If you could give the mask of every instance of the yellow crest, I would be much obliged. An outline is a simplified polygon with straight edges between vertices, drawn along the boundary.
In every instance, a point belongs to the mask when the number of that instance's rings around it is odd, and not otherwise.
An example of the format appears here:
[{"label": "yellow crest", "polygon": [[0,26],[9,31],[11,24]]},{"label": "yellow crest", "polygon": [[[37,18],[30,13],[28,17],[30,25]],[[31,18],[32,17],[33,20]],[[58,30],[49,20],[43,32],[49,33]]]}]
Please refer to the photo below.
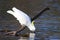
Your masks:
[{"label": "yellow crest", "polygon": [[32,25],[34,25],[34,21],[32,21]]}]

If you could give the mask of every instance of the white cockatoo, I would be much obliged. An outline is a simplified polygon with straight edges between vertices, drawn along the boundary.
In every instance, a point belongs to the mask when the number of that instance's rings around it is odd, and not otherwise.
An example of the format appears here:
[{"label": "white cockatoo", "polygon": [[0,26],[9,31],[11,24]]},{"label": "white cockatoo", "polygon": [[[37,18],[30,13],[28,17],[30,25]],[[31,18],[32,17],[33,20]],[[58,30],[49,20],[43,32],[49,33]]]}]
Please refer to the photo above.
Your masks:
[{"label": "white cockatoo", "polygon": [[36,28],[35,27],[33,23],[33,21],[31,21],[31,19],[27,14],[20,10],[15,7],[13,7],[12,10],[9,10],[6,12],[12,15],[18,20],[21,25],[26,27],[27,26],[30,30],[31,31],[35,31]]}]

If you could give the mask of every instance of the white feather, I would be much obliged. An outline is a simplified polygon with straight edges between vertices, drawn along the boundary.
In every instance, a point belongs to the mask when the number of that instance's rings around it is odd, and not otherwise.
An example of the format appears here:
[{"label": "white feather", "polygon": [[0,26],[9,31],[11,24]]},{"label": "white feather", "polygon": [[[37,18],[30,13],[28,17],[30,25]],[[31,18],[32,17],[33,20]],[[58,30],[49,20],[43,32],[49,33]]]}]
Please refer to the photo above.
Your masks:
[{"label": "white feather", "polygon": [[[31,20],[29,16],[20,10],[14,7],[12,8],[12,10],[9,10],[6,12],[14,16],[15,18],[17,18],[18,21],[19,21],[20,24],[23,25],[27,26],[31,31],[35,31],[35,26],[31,24]],[[12,11],[13,10],[13,11]]]}]

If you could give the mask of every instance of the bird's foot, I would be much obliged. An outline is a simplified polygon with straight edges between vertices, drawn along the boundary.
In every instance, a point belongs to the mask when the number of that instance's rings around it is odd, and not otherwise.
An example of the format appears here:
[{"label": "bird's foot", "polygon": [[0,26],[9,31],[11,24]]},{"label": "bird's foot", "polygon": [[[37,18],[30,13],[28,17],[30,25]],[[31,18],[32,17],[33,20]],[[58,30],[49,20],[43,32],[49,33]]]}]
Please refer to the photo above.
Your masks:
[{"label": "bird's foot", "polygon": [[6,35],[15,35],[16,33],[16,31],[14,31],[6,33]]}]

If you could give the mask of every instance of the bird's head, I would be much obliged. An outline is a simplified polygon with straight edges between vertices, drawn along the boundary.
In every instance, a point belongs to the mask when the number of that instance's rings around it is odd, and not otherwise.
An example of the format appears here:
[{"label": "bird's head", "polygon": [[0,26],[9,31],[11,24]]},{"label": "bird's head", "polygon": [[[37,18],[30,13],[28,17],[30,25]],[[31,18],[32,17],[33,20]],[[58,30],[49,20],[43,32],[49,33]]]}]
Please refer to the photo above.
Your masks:
[{"label": "bird's head", "polygon": [[31,30],[30,31],[34,32],[36,28],[35,29],[34,22],[33,20],[30,25],[27,27]]},{"label": "bird's head", "polygon": [[31,24],[34,25],[34,21],[33,20]]}]

